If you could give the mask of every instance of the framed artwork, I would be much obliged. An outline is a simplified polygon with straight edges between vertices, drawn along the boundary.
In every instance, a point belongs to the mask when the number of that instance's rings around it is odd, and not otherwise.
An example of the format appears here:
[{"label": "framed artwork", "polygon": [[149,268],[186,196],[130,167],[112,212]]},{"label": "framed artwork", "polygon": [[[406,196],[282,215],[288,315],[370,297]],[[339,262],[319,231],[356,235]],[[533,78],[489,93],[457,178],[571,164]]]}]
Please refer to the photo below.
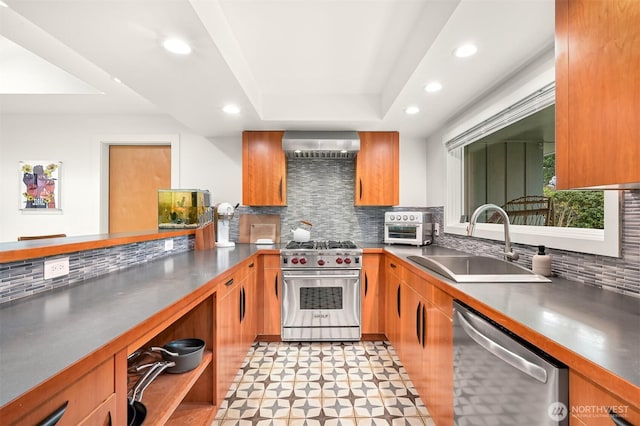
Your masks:
[{"label": "framed artwork", "polygon": [[61,211],[60,197],[61,181],[61,170],[62,162],[58,161],[19,161],[19,182],[20,210],[25,211]]}]

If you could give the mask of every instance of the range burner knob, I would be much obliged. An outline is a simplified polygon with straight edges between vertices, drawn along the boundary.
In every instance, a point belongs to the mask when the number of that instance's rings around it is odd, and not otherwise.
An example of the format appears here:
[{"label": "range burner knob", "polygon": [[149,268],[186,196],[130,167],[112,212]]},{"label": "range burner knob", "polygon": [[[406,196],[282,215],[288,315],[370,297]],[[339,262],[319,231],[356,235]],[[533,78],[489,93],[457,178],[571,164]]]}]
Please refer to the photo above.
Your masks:
[{"label": "range burner knob", "polygon": [[291,263],[296,264],[298,264],[299,261],[298,258],[295,257],[291,259]]},{"label": "range burner knob", "polygon": [[307,263],[307,262],[306,258],[303,257],[302,259],[301,257],[299,261],[301,265],[302,263],[303,265]]},{"label": "range burner knob", "polygon": [[341,264],[343,263],[343,259],[341,258],[336,258],[336,260],[335,260],[337,264]]},{"label": "range burner knob", "polygon": [[346,264],[351,264],[352,261],[351,258],[345,258],[344,261]]},{"label": "range burner knob", "polygon": [[325,264],[325,260],[321,259],[318,259],[317,264],[321,266],[323,266]]}]

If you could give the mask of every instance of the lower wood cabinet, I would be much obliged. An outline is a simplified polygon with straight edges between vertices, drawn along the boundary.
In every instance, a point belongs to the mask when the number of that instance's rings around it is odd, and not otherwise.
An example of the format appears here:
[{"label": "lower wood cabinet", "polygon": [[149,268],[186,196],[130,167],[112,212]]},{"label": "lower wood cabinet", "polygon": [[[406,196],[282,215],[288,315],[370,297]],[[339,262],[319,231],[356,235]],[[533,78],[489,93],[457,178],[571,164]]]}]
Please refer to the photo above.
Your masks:
[{"label": "lower wood cabinet", "polygon": [[261,256],[262,266],[262,272],[258,290],[262,295],[262,321],[259,322],[258,329],[258,334],[267,339],[279,339],[281,332],[281,311],[282,281],[280,267],[280,258],[279,254],[266,254]]},{"label": "lower wood cabinet", "polygon": [[4,407],[0,413],[0,424],[5,425],[28,425],[39,424],[57,415],[61,415],[58,425],[63,426],[67,425],[88,424],[100,425],[105,424],[110,420],[115,423],[116,419],[115,374],[115,367],[114,356],[104,360],[93,360],[94,366],[87,365],[83,367],[91,369],[80,377],[69,377],[57,376],[30,391],[22,397]]},{"label": "lower wood cabinet", "polygon": [[[610,426],[615,424],[610,417],[616,415],[633,425],[640,425],[640,410],[638,407],[626,402],[580,374],[570,369],[569,376],[569,400],[570,424],[579,426],[583,425],[590,426]],[[613,414],[607,413],[610,408]]]},{"label": "lower wood cabinet", "polygon": [[438,426],[453,425],[453,323],[452,319],[453,299],[427,280],[409,271],[397,262],[389,259],[386,263],[384,288],[385,298],[385,329],[418,393],[427,407],[430,415]]},{"label": "lower wood cabinet", "polygon": [[381,313],[381,303],[380,287],[379,283],[380,279],[380,271],[383,255],[379,254],[363,254],[362,259],[361,288],[361,308],[362,306],[361,320],[362,334],[381,334],[384,332],[382,327],[383,321]]}]

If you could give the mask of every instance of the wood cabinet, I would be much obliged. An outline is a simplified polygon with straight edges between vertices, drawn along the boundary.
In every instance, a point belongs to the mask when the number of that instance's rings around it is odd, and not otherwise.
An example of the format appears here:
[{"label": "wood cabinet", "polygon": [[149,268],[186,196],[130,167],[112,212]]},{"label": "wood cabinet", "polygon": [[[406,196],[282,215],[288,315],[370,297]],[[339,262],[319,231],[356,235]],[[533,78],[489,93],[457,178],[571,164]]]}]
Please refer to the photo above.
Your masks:
[{"label": "wood cabinet", "polygon": [[262,266],[262,271],[259,289],[262,295],[262,320],[259,325],[258,334],[262,335],[262,339],[269,340],[279,339],[281,332],[281,301],[282,289],[280,265],[280,256],[277,254],[266,254],[261,256]]},{"label": "wood cabinet", "polygon": [[401,304],[401,288],[402,280],[401,275],[402,269],[399,263],[388,258],[385,258],[384,283],[384,307],[383,311],[384,315],[384,330],[388,339],[397,351],[399,351],[400,336]]},{"label": "wood cabinet", "polygon": [[243,131],[242,156],[243,184],[243,204],[251,206],[283,206],[287,205],[286,159],[282,147],[282,141],[283,131]]},{"label": "wood cabinet", "polygon": [[383,333],[381,313],[381,303],[382,295],[379,294],[380,290],[380,270],[382,263],[382,254],[363,254],[362,259],[361,290],[361,302],[362,311],[361,315],[362,323],[362,334],[379,334]]},{"label": "wood cabinet", "polygon": [[216,400],[221,403],[234,380],[246,354],[257,333],[257,293],[255,276],[256,266],[254,259],[239,266],[229,274],[223,277],[218,286],[217,299],[217,326],[216,330],[217,342],[217,364],[216,387],[217,391]]},{"label": "wood cabinet", "polygon": [[118,419],[116,412],[116,401],[115,360],[113,356],[103,360],[94,359],[84,367],[78,367],[89,369],[86,373],[77,377],[56,378],[34,389],[12,403],[3,408],[0,417],[2,425],[15,425],[38,424],[62,412],[58,425],[62,426],[82,424],[105,424],[109,419],[115,423]]},{"label": "wood cabinet", "polygon": [[241,290],[241,327],[242,343],[244,348],[243,359],[249,347],[255,342],[258,330],[258,311],[259,295],[257,285],[257,261],[252,261],[247,265],[248,271],[246,278],[243,280]]},{"label": "wood cabinet", "polygon": [[424,276],[415,274],[393,259],[387,258],[385,262],[385,329],[416,389],[423,400],[434,422],[439,425],[453,425],[453,298],[438,288]]},{"label": "wood cabinet", "polygon": [[389,206],[399,204],[399,132],[359,132],[360,140],[360,150],[356,156],[355,189],[355,206]]},{"label": "wood cabinet", "polygon": [[579,0],[556,0],[556,164],[557,188],[562,189],[592,187],[617,188],[640,188],[640,95],[640,79],[636,76],[640,64],[640,8],[635,0],[607,1]]},{"label": "wood cabinet", "polygon": [[636,425],[640,424],[640,409],[632,404],[626,402],[573,370],[569,371],[569,402],[570,424],[580,426],[584,425],[589,426],[609,426],[614,424],[608,412],[609,407],[616,415],[630,423]]}]

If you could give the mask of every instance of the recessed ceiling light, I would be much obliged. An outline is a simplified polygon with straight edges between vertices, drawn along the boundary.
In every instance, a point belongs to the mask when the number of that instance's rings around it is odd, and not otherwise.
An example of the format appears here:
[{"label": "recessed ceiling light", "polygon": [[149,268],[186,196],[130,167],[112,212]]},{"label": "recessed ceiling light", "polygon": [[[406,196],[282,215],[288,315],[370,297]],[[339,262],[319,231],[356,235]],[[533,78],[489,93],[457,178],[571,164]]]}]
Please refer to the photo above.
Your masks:
[{"label": "recessed ceiling light", "polygon": [[405,113],[411,115],[417,114],[420,110],[417,106],[410,106],[406,108],[405,109]]},{"label": "recessed ceiling light", "polygon": [[436,81],[432,81],[425,86],[424,90],[427,92],[432,93],[440,91],[442,89],[442,85],[438,82]]},{"label": "recessed ceiling light", "polygon": [[174,38],[168,38],[163,43],[163,47],[170,52],[181,55],[186,55],[191,53],[191,47],[184,41],[180,39]]},{"label": "recessed ceiling light", "polygon": [[0,0],[0,5],[1,7],[5,7],[8,8],[8,6],[4,1]]},{"label": "recessed ceiling light", "polygon": [[223,111],[228,114],[238,114],[240,111],[239,107],[238,107],[234,105],[227,105],[223,107]]},{"label": "recessed ceiling light", "polygon": [[476,45],[469,43],[468,44],[464,44],[456,48],[453,53],[456,57],[462,58],[469,57],[473,55],[477,52],[478,49]]},{"label": "recessed ceiling light", "polygon": [[119,78],[115,77],[112,77],[112,80],[117,83],[121,84],[122,82]]}]

